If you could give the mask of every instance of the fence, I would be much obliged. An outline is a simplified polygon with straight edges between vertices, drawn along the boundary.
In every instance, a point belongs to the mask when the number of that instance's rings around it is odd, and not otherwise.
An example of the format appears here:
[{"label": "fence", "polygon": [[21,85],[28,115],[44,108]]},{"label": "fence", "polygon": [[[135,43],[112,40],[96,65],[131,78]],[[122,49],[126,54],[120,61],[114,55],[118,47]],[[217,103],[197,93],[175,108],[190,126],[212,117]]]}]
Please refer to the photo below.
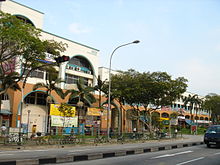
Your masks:
[{"label": "fence", "polygon": [[117,131],[111,131],[110,134],[110,141],[107,137],[106,130],[98,130],[90,128],[86,128],[83,132],[78,129],[80,128],[73,128],[70,130],[66,128],[56,132],[51,131],[50,133],[38,132],[35,134],[30,133],[32,132],[25,133],[13,132],[9,132],[5,135],[4,136],[0,136],[0,144],[7,145],[62,145],[68,145],[85,144],[89,144],[108,143],[115,143],[136,142],[140,141],[143,142],[149,140],[156,140],[172,138],[178,138],[182,136],[179,132],[178,134],[173,133],[171,134],[156,132],[150,134],[149,132],[132,132],[124,133],[119,135]]}]

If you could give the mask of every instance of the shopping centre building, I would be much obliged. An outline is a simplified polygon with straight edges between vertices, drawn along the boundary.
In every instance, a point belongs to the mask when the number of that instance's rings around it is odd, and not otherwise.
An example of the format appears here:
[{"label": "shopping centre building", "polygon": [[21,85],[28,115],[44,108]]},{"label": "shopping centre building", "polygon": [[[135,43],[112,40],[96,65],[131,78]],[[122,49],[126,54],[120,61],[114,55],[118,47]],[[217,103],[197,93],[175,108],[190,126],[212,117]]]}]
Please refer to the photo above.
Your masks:
[{"label": "shopping centre building", "polygon": [[[76,83],[81,76],[86,82],[88,86],[93,86],[96,84],[98,72],[98,68],[99,50],[96,49],[89,46],[78,43],[50,33],[43,30],[44,13],[41,12],[24,5],[16,2],[12,0],[7,0],[0,3],[0,10],[4,12],[15,16],[20,19],[25,20],[25,22],[29,23],[35,27],[42,30],[41,35],[42,40],[54,40],[58,42],[66,43],[68,46],[65,52],[61,55],[69,56],[70,60],[67,62],[61,64],[60,68],[57,68],[60,74],[61,79],[65,80],[65,83],[61,83],[61,89],[76,89]],[[45,101],[46,95],[44,90],[32,90],[35,83],[43,82],[45,83],[46,76],[46,72],[42,70],[36,70],[30,74],[30,78],[28,78],[27,84],[23,92],[24,100],[24,106],[22,109],[22,115],[21,112],[21,100],[22,96],[20,91],[8,91],[10,92],[2,97],[1,118],[1,123],[5,124],[9,127],[19,127],[20,123],[20,119],[22,118],[22,125],[30,121],[29,126],[29,131],[32,127],[36,127],[37,131],[45,132],[45,129],[47,114],[46,102]],[[58,97],[55,93],[52,93],[52,96],[55,101],[55,104],[59,104],[62,102],[67,102],[70,100],[63,100]],[[21,69],[21,66],[16,72],[20,73],[19,69]],[[48,55],[48,59],[44,60],[50,60]]]},{"label": "shopping centre building", "polygon": [[[81,76],[86,82],[88,86],[92,86],[96,85],[98,74],[104,80],[108,79],[108,69],[103,67],[99,67],[99,50],[91,47],[50,33],[43,30],[44,13],[41,12],[24,5],[11,0],[8,0],[0,2],[0,10],[6,13],[9,13],[42,30],[41,35],[42,39],[51,40],[66,43],[68,46],[66,50],[62,55],[69,56],[70,60],[67,62],[61,64],[59,68],[55,68],[60,72],[59,77],[66,81],[62,83],[60,87],[64,90],[69,89],[76,89],[76,83]],[[45,82],[46,78],[46,72],[43,70],[36,70],[32,72],[23,92],[19,91],[8,91],[8,93],[2,96],[2,101],[0,115],[0,125],[4,124],[8,127],[15,128],[19,128],[21,124],[23,128],[27,131],[35,130],[41,132],[46,132],[48,120],[48,108],[45,101],[47,96],[45,90],[33,90],[33,86],[38,82]],[[57,108],[60,103],[67,103],[71,102],[68,98],[62,99],[54,92],[51,92],[51,96],[55,102],[50,105],[50,110],[53,114],[50,113],[51,119],[50,127],[56,127],[63,126],[63,116],[56,115]],[[157,110],[161,118],[168,118],[173,111],[180,112],[182,114],[179,118],[183,120],[190,118],[189,110],[183,108],[183,104],[182,100],[178,100],[172,107],[163,107],[159,110]],[[100,121],[102,118],[102,128],[106,128],[106,112],[100,114],[99,109],[94,108],[90,108],[87,112],[86,126],[91,127],[99,127]],[[125,110],[122,114],[122,129],[126,131],[131,131],[133,126],[133,122],[126,119]],[[198,122],[205,123],[209,123],[209,117],[208,113],[204,111],[200,111],[197,118]],[[73,116],[67,120],[69,121],[66,127],[77,126],[77,116]],[[114,128],[117,128],[118,119],[116,116]],[[21,109],[22,94],[24,99],[24,104]],[[16,72],[20,73],[21,66]],[[44,60],[50,60],[49,57]],[[112,71],[112,73],[117,73],[116,71]],[[190,93],[184,93],[186,96]],[[102,117],[99,116],[102,114]]]}]

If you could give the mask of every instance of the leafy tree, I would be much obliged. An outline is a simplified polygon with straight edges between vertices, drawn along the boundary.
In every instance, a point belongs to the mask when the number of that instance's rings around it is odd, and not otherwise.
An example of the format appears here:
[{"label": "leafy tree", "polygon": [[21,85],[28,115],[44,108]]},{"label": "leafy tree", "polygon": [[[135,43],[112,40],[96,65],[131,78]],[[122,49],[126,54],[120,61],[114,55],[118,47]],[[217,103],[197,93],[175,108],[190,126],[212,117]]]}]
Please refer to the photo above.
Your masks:
[{"label": "leafy tree", "polygon": [[203,106],[203,108],[207,110],[209,113],[211,117],[212,123],[215,124],[220,124],[220,119],[219,121],[220,117],[220,95],[214,94],[210,94],[206,96],[205,99]]},{"label": "leafy tree", "polygon": [[[112,76],[112,96],[122,104],[126,103],[133,107],[133,109],[140,110],[140,106],[144,106],[145,110],[147,113],[149,119],[151,119],[150,115],[154,111],[162,106],[170,105],[178,98],[179,98],[182,93],[186,91],[187,83],[186,85],[187,79],[180,77],[174,80],[165,72],[154,72],[152,73],[148,72],[140,73],[131,69],[126,72],[121,72],[121,74],[115,75]],[[149,120],[148,126],[151,131],[151,120]],[[149,108],[149,105],[154,105],[156,108]]]},{"label": "leafy tree", "polygon": [[37,29],[29,24],[26,23],[19,19],[14,16],[0,12],[0,81],[4,81],[5,76],[3,75],[18,71],[16,70],[20,65],[23,70],[19,71],[19,75],[15,81],[10,86],[6,87],[9,88],[21,80],[23,80],[23,84],[22,88],[24,88],[27,79],[32,71],[50,65],[54,65],[54,63],[46,64],[41,61],[44,60],[48,53],[50,53],[52,59],[60,55],[60,53],[64,51],[66,46],[65,44],[56,42],[52,40],[44,40],[40,39],[41,37],[41,30]]}]

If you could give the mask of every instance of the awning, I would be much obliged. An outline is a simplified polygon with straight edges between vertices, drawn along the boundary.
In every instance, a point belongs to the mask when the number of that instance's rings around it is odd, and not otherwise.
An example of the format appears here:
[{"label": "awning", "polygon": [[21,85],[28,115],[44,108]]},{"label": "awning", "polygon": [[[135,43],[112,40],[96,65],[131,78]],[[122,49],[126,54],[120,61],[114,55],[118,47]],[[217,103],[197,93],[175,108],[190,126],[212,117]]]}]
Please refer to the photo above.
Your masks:
[{"label": "awning", "polygon": [[9,110],[5,109],[1,109],[0,112],[0,114],[5,115],[11,115],[13,113]]},{"label": "awning", "polygon": [[190,125],[192,125],[192,121],[188,119],[185,119],[185,122]]}]

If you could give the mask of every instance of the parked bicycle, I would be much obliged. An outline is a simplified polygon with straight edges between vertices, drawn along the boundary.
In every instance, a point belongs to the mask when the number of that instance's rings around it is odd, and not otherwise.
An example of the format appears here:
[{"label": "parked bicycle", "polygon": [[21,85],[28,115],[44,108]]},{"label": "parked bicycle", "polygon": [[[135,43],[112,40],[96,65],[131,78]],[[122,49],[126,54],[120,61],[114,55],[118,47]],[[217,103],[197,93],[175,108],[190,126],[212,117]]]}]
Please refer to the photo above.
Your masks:
[{"label": "parked bicycle", "polygon": [[95,136],[94,142],[95,144],[100,143],[104,143],[108,142],[107,138],[104,136],[97,136],[96,138]]},{"label": "parked bicycle", "polygon": [[74,135],[67,135],[69,136],[64,136],[60,141],[61,144],[75,144],[80,143],[80,139],[78,138]]}]

